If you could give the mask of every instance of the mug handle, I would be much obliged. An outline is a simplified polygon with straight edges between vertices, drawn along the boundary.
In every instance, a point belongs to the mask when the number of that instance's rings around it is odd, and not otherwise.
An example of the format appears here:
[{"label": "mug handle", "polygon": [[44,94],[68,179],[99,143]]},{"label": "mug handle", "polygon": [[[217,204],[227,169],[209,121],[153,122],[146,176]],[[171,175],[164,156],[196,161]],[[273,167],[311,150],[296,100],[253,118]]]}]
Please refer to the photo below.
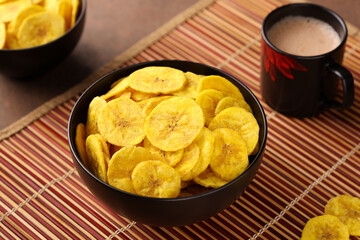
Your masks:
[{"label": "mug handle", "polygon": [[326,66],[326,70],[327,70],[331,73],[336,74],[334,75],[341,79],[342,83],[343,91],[343,99],[342,103],[336,102],[328,102],[326,107],[328,108],[343,109],[349,108],[353,103],[354,99],[354,82],[352,74],[345,68],[341,65],[335,62],[332,62]]}]

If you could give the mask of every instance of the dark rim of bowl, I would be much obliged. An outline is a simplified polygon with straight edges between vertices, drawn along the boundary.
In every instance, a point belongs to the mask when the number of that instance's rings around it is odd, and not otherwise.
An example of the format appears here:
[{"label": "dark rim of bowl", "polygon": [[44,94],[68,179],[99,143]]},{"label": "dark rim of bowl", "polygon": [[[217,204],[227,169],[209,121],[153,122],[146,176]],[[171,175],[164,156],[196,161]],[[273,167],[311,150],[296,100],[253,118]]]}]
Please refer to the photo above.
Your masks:
[{"label": "dark rim of bowl", "polygon": [[78,15],[75,22],[74,26],[73,26],[61,36],[58,38],[57,38],[50,42],[37,46],[28,48],[16,49],[0,49],[0,53],[1,51],[6,52],[13,52],[30,51],[34,49],[43,48],[47,46],[52,44],[60,39],[61,39],[70,34],[70,32],[74,31],[75,28],[80,24],[80,20],[83,20],[85,17],[87,5],[87,0],[80,0],[81,6],[81,11],[76,15]]},{"label": "dark rim of bowl", "polygon": [[[151,199],[159,201],[179,201],[201,197],[211,194],[215,192],[220,191],[230,185],[247,172],[251,170],[248,170],[259,160],[260,156],[265,149],[266,145],[267,137],[267,121],[265,113],[263,108],[260,102],[250,89],[243,83],[239,80],[233,76],[219,69],[200,63],[188,61],[178,60],[154,60],[156,61],[151,61],[139,63],[123,67],[113,71],[103,76],[97,80],[86,89],[81,95],[76,102],[70,114],[68,126],[68,138],[70,149],[78,164],[82,167],[84,171],[97,181],[102,184],[106,187],[109,187],[116,191],[133,196],[141,198]],[[221,73],[227,77],[225,78],[230,78],[234,80],[246,90],[251,96],[254,100],[261,113],[261,117],[264,122],[264,138],[260,144],[259,142],[259,148],[257,154],[252,158],[254,159],[245,170],[245,171],[235,178],[226,184],[218,188],[212,189],[208,191],[201,193],[189,196],[180,197],[172,198],[162,198],[148,197],[135,194],[127,192],[112,186],[104,182],[98,178],[89,170],[84,166],[77,153],[76,147],[70,136],[70,124],[72,120],[73,113],[78,107],[79,102],[86,93],[100,82],[119,71],[125,71],[129,68],[135,68],[138,66],[149,66],[152,64],[163,63],[167,62],[181,62],[193,64],[202,66]]]}]

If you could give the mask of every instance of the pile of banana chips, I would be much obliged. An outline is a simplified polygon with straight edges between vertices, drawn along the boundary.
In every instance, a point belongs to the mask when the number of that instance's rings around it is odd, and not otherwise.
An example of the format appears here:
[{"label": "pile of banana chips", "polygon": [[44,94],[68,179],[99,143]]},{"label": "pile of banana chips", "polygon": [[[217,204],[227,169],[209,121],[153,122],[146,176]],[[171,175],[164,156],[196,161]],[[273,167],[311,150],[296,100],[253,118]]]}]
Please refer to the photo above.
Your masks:
[{"label": "pile of banana chips", "polygon": [[256,153],[258,149],[259,127],[250,107],[237,87],[225,78],[215,75],[205,76],[168,67],[152,66],[137,70],[113,83],[110,90],[103,95],[94,97],[89,105],[86,123],[77,124],[75,141],[78,152],[84,165],[101,180],[121,190],[144,196],[160,198],[171,198],[187,196],[222,186],[240,175],[249,165],[249,155]]},{"label": "pile of banana chips", "polygon": [[0,0],[0,49],[22,49],[29,48],[45,44],[59,38],[75,24],[77,13],[78,15],[79,4],[79,0]]},{"label": "pile of banana chips", "polygon": [[342,240],[349,240],[351,236],[360,236],[360,198],[353,196],[344,194],[333,197],[329,199],[325,206],[323,215],[316,216],[310,219],[306,224],[303,230],[301,240],[331,239]]}]

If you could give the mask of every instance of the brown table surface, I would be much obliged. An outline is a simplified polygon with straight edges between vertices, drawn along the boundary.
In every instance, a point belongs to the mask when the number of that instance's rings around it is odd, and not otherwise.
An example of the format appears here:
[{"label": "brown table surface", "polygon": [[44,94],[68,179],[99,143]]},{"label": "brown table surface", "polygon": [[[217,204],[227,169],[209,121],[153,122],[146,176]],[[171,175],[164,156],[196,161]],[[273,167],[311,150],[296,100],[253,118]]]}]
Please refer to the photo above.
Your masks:
[{"label": "brown table surface", "polygon": [[[124,0],[98,0],[94,1],[88,1],[88,7],[85,27],[83,35],[75,50],[61,63],[43,75],[24,81],[9,78],[0,74],[0,100],[1,104],[0,111],[0,129],[4,128],[30,112],[45,102],[62,93],[85,78],[97,69],[161,26],[179,13],[192,6],[198,0],[134,0],[130,1]],[[312,0],[312,2],[328,7],[337,12],[347,21],[360,28],[360,17],[355,10],[360,9],[360,1],[356,0]]]}]

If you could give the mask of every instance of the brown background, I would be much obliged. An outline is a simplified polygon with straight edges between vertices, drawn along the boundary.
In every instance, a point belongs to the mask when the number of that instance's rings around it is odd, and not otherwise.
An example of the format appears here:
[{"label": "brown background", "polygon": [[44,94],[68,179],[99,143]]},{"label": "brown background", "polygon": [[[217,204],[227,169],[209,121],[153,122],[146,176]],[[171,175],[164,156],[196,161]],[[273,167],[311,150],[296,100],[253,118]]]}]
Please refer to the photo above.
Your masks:
[{"label": "brown background", "polygon": [[[0,114],[0,129],[4,128],[30,112],[43,103],[60,94],[79,82],[100,67],[152,32],[178,14],[197,2],[198,0],[118,0],[88,0],[88,7],[85,28],[83,35],[79,43],[73,52],[60,64],[43,75],[35,78],[24,80],[11,79],[0,74],[0,99],[1,103]],[[356,26],[360,27],[360,17],[357,10],[360,9],[360,0],[312,0],[310,1],[328,7],[337,12],[347,21],[354,24]]]}]

